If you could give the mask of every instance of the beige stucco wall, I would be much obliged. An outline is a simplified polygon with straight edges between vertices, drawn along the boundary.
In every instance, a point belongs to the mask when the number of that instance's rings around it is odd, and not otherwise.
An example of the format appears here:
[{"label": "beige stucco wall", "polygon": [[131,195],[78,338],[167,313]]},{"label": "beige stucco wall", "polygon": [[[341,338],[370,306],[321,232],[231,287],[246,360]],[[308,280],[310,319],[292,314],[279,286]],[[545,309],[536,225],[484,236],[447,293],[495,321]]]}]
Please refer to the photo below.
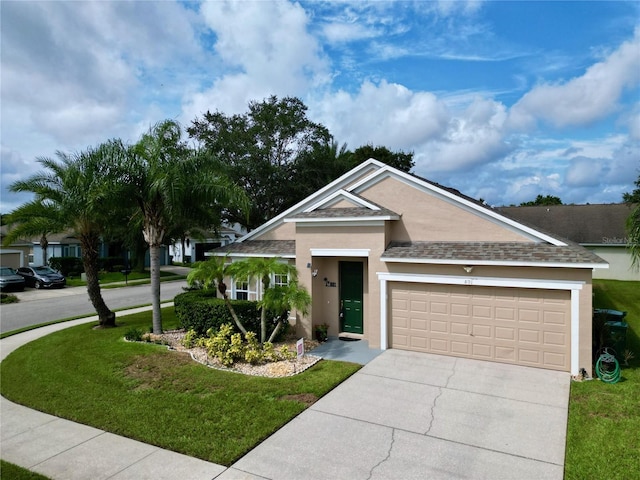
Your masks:
[{"label": "beige stucco wall", "polygon": [[392,223],[392,236],[394,241],[456,241],[461,242],[468,241],[525,242],[530,240],[520,234],[510,230],[489,220],[467,211],[442,199],[413,187],[393,178],[386,179],[358,193],[370,200],[389,209],[402,216],[401,220]]},{"label": "beige stucco wall", "polygon": [[353,208],[357,206],[352,202],[345,199],[343,199],[329,206],[328,208]]},{"label": "beige stucco wall", "polygon": [[290,240],[295,238],[295,223],[282,223],[276,227],[256,237],[255,240]]},{"label": "beige stucco wall", "polygon": [[640,281],[640,269],[634,269],[631,267],[632,263],[631,255],[624,245],[618,245],[614,246],[586,247],[601,258],[609,263],[609,269],[594,269],[593,274],[593,279],[610,279],[628,281]]},{"label": "beige stucco wall", "polygon": [[[358,227],[345,225],[340,227],[330,227],[322,228],[303,226],[298,226],[296,240],[296,265],[300,274],[300,281],[312,292],[313,308],[310,318],[302,320],[298,333],[310,336],[313,324],[329,323],[329,335],[339,334],[339,261],[362,261],[364,265],[363,271],[364,279],[363,302],[363,322],[364,336],[372,346],[380,344],[379,332],[380,307],[379,296],[379,284],[376,274],[383,266],[379,259],[385,248],[385,226]],[[369,249],[368,257],[311,257],[311,249]],[[325,286],[324,278],[336,283],[336,287]],[[319,270],[317,276],[313,278],[312,273],[315,269]],[[306,267],[307,263],[312,263],[311,269]]]}]

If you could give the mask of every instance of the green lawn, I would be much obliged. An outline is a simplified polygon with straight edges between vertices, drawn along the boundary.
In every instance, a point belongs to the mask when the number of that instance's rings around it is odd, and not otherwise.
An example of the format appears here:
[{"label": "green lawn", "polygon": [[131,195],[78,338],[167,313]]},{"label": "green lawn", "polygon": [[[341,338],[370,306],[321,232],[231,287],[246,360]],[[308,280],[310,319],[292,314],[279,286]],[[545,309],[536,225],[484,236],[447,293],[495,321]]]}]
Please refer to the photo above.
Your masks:
[{"label": "green lawn", "polygon": [[[123,341],[124,333],[133,326],[146,331],[151,323],[150,312],[119,318],[120,326],[114,329],[93,330],[90,325],[83,325],[51,334],[13,352],[0,366],[2,395],[17,403],[124,436],[227,466],[305,409],[308,401],[321,397],[361,367],[355,364],[323,360],[309,370],[293,377],[274,379],[254,377],[212,369],[193,362],[188,355],[171,352],[159,345],[132,343]],[[177,321],[172,309],[163,309],[163,323],[166,329],[176,325]]]},{"label": "green lawn", "polygon": [[625,479],[640,478],[640,282],[603,281],[594,281],[594,308],[603,308],[619,310],[628,312],[626,320],[630,326],[627,332],[627,348],[635,353],[635,358],[629,362],[630,366],[622,370],[622,380],[615,384],[609,384],[596,380],[585,382],[572,382],[571,389],[565,469],[565,479]]},{"label": "green lawn", "polygon": [[39,474],[28,470],[8,462],[0,460],[0,480],[49,480],[48,477]]},{"label": "green lawn", "polygon": [[[125,276],[119,272],[104,272],[99,275],[99,280],[102,285],[119,282],[125,282]],[[143,272],[135,271],[131,271],[131,273],[127,276],[126,281],[130,283],[140,284],[150,280],[150,272],[148,271]],[[67,286],[86,286],[86,281],[82,281],[80,277],[67,277]],[[161,277],[174,277],[170,279],[179,278],[185,278],[170,272],[161,271],[160,273]]]}]

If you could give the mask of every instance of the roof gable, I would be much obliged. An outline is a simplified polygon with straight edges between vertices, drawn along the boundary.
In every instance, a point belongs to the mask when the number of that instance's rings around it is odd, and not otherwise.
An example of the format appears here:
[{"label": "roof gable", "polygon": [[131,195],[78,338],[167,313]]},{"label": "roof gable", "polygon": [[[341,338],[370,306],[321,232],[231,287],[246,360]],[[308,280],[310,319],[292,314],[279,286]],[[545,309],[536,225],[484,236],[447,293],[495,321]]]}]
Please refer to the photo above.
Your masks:
[{"label": "roof gable", "polygon": [[[472,199],[453,189],[448,188],[396,169],[374,159],[369,159],[287,210],[241,238],[237,242],[248,240],[259,240],[262,235],[286,222],[301,221],[323,218],[323,213],[314,213],[324,210],[324,216],[331,207],[340,204],[341,207],[347,202],[354,205],[354,211],[348,212],[343,208],[336,208],[341,211],[330,214],[344,219],[355,218],[362,218],[365,210],[369,213],[377,212],[384,207],[366,198],[366,191],[389,178],[393,178],[406,186],[428,194],[462,210],[534,242],[546,242],[558,246],[567,245],[563,241],[528,226],[523,225]],[[392,215],[399,215],[390,209],[388,219],[394,219]],[[359,210],[356,215],[348,215],[348,213],[355,213]],[[374,215],[380,217],[379,212]]]}]

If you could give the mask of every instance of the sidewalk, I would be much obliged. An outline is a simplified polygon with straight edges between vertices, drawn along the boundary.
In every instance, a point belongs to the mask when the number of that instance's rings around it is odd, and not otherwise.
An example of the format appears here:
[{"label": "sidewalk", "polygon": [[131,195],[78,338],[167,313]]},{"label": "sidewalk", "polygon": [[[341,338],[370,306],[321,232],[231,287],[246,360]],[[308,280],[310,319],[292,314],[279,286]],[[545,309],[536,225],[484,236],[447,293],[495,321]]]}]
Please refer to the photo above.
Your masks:
[{"label": "sidewalk", "polygon": [[[226,467],[166,450],[27,408],[0,397],[0,438],[1,446],[0,455],[2,459],[54,479],[74,480],[101,479],[134,480],[144,479],[165,480],[176,479],[211,480],[225,471]],[[98,321],[96,316],[48,326],[11,336],[0,340],[0,355],[2,360],[19,347],[45,335],[80,324]],[[129,314],[150,310],[152,307],[142,307],[121,312]]]}]

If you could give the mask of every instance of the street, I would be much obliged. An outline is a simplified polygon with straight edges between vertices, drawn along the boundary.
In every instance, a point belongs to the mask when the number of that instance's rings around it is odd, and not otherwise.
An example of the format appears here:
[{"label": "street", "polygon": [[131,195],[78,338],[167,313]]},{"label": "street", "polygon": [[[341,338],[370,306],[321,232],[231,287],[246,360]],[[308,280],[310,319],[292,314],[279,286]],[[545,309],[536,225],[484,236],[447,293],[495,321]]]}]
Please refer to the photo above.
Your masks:
[{"label": "street", "polygon": [[[0,306],[0,333],[6,332],[29,326],[71,317],[95,315],[95,311],[89,300],[86,287],[66,287],[62,289],[44,290],[37,290],[28,288],[23,292],[16,292],[21,301],[11,304],[4,304]],[[114,310],[151,303],[151,289],[150,284],[115,288],[103,288],[101,291],[107,305],[110,309]],[[184,279],[176,281],[162,282],[161,287],[161,301],[170,301],[178,294],[182,292],[187,283]]]}]

